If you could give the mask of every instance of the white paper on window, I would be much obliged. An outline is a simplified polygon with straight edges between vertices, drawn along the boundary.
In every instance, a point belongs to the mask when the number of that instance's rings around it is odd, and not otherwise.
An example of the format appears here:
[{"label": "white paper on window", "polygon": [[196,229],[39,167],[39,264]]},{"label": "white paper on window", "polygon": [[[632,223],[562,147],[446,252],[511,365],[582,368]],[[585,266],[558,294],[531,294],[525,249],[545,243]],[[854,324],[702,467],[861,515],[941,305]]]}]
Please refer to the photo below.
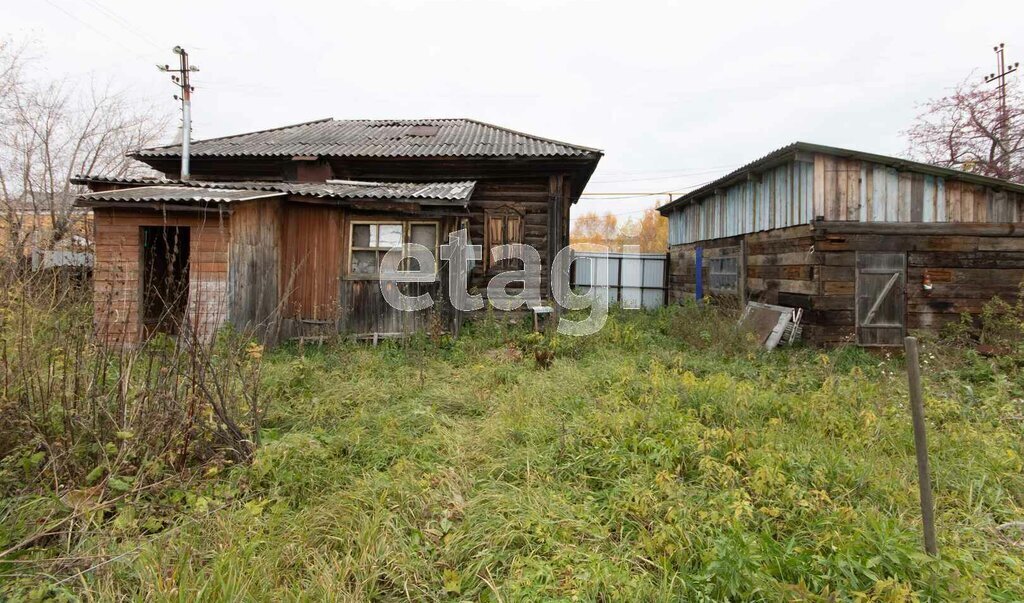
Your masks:
[{"label": "white paper on window", "polygon": [[384,249],[388,249],[401,246],[403,242],[402,231],[402,224],[380,224],[379,228],[378,243],[374,246]]}]

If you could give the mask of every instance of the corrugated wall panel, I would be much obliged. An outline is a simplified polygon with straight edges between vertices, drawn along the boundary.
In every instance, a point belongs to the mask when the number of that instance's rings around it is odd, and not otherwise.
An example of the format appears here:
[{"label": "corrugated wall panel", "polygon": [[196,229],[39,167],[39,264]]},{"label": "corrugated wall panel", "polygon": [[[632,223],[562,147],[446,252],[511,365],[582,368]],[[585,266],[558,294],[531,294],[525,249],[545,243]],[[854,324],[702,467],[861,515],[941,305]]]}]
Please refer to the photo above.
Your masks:
[{"label": "corrugated wall panel", "polygon": [[[931,175],[924,175],[923,180],[922,211],[921,221],[928,223],[936,222],[935,191],[936,187],[935,182],[935,177]],[[901,197],[899,201],[901,207],[906,206],[911,207],[904,202],[905,199]],[[901,216],[900,221],[904,221]]]},{"label": "corrugated wall panel", "polygon": [[930,174],[906,171],[875,163],[817,154],[812,161],[793,161],[765,170],[755,178],[738,183],[721,192],[680,208],[670,215],[670,244],[681,244],[809,223],[819,214],[833,220],[893,222],[1015,222],[1024,218],[1021,207],[1024,196]]},{"label": "corrugated wall panel", "polygon": [[670,244],[674,245],[725,237],[807,223],[813,218],[813,193],[814,167],[811,162],[795,161],[765,171],[760,178],[741,182],[729,187],[721,193],[681,207],[669,216]]},{"label": "corrugated wall panel", "polygon": [[940,177],[935,178],[936,184],[936,222],[947,222],[947,209],[945,195],[945,180]]}]

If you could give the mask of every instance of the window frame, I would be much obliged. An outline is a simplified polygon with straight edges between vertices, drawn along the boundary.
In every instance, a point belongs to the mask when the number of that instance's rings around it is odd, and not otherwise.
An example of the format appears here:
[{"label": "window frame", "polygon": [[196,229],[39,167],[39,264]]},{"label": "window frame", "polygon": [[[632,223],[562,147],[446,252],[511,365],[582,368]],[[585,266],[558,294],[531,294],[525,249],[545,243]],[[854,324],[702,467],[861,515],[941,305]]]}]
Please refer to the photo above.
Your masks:
[{"label": "window frame", "polygon": [[[399,225],[402,230],[402,245],[409,244],[413,225],[428,225],[434,227],[434,248],[431,250],[435,257],[434,268],[434,274],[437,275],[439,264],[437,257],[440,243],[440,222],[435,220],[382,218],[374,219],[358,219],[349,221],[346,270],[346,278],[353,280],[380,280],[379,268],[382,255],[395,247],[388,247],[358,246],[354,245],[354,231],[357,226],[363,225],[376,226],[379,242],[379,227]],[[354,253],[363,251],[375,252],[377,271],[370,273],[358,273],[352,271],[352,259]]]},{"label": "window frame", "polygon": [[[497,208],[485,210],[483,227],[484,237],[484,252],[486,260],[485,270],[513,267],[510,259],[494,259],[491,252],[492,247],[509,244],[524,244],[526,237],[526,213],[510,205],[506,205]],[[502,241],[491,241],[490,223],[492,219],[500,219],[502,223]],[[517,240],[512,240],[508,234],[508,226],[509,218],[514,218],[519,221],[519,231]]]}]

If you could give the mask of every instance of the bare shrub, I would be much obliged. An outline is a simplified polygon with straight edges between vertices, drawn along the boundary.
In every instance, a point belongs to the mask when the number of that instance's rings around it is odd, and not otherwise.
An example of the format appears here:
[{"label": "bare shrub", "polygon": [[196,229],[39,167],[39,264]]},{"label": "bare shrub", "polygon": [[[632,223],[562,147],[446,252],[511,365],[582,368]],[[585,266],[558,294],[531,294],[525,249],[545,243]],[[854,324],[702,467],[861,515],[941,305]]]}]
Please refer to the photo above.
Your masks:
[{"label": "bare shrub", "polygon": [[4,273],[0,298],[0,420],[4,426],[0,433],[0,487],[5,491],[49,491],[59,495],[75,488],[94,487],[110,493],[143,489],[174,472],[185,473],[211,463],[236,463],[248,460],[257,444],[263,405],[260,390],[263,348],[244,335],[225,330],[211,346],[189,338],[158,335],[139,347],[103,346],[94,340],[89,288],[72,284],[52,274],[23,275],[11,270]]}]

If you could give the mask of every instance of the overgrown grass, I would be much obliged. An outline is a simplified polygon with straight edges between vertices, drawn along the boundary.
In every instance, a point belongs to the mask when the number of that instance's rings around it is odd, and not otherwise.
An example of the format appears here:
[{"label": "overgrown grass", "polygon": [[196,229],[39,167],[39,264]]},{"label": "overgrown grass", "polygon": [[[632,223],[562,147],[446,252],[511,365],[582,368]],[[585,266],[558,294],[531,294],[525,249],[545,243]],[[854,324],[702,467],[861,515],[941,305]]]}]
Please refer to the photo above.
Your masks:
[{"label": "overgrown grass", "polygon": [[[799,347],[762,354],[713,311],[679,306],[654,313],[616,312],[605,329],[593,337],[538,340],[523,326],[488,320],[470,326],[458,341],[393,343],[374,348],[341,342],[320,348],[284,348],[267,355],[263,369],[263,393],[272,400],[263,427],[264,442],[251,466],[219,467],[156,506],[125,503],[91,521],[89,534],[68,551],[59,541],[31,550],[1,567],[9,581],[5,595],[72,596],[95,600],[617,600],[1021,600],[1024,596],[1024,533],[1012,523],[1024,520],[1022,379],[1016,367],[927,341],[924,346],[928,425],[936,499],[940,557],[930,559],[921,548],[913,445],[901,356],[874,355],[854,347],[827,352]],[[31,559],[76,558],[51,577],[40,575]],[[551,368],[539,368],[534,350],[554,350]]]}]

